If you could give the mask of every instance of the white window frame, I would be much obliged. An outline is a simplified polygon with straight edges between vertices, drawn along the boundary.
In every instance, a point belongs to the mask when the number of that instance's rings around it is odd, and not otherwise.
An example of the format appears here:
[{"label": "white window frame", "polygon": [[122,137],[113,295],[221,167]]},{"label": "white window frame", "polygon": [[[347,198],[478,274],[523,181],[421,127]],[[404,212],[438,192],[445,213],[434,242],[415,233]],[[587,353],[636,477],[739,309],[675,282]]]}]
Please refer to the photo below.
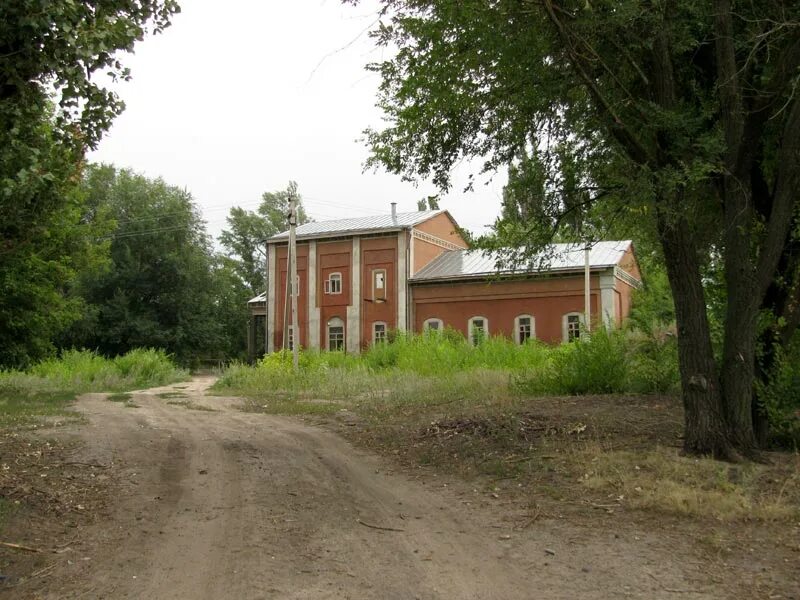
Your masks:
[{"label": "white window frame", "polygon": [[[334,295],[342,293],[342,272],[331,272],[328,276],[324,283],[324,293]],[[334,287],[333,282],[338,282],[338,290],[334,291]]]},{"label": "white window frame", "polygon": [[468,340],[473,346],[476,345],[473,334],[474,322],[477,320],[483,320],[483,327],[481,328],[483,332],[483,338],[485,339],[489,337],[489,320],[485,317],[478,315],[471,317],[468,321],[468,325],[467,329],[468,335]]},{"label": "white window frame", "polygon": [[579,336],[574,339],[579,339],[585,330],[585,323],[584,314],[580,312],[574,311],[564,314],[562,317],[562,339],[565,344],[572,341],[569,336],[569,317],[575,316],[578,317],[579,329]]},{"label": "white window frame", "polygon": [[[423,323],[423,331],[432,330],[442,332],[444,328],[444,323],[442,319],[436,317],[427,319]],[[438,324],[436,328],[430,327],[434,323]]]},{"label": "white window frame", "polygon": [[521,325],[520,320],[526,318],[530,319],[530,337],[527,339],[536,339],[535,322],[535,317],[530,314],[521,314],[515,317],[514,324],[514,339],[516,344],[520,345],[524,342],[521,338],[520,331]]},{"label": "white window frame", "polygon": [[[339,317],[334,317],[329,319],[326,325],[326,347],[328,351],[344,351],[346,347],[346,330],[344,321]],[[340,327],[342,331],[342,341],[341,348],[331,349],[331,327]]]},{"label": "white window frame", "polygon": [[[374,345],[381,342],[386,342],[388,339],[388,326],[386,322],[381,321],[377,321],[372,323],[372,341]],[[383,326],[383,335],[379,340],[377,336],[377,332],[378,326]]]},{"label": "white window frame", "polygon": [[[372,300],[376,301],[380,300],[384,302],[387,298],[388,278],[387,270],[383,268],[372,269]],[[383,286],[379,288],[376,286],[378,274],[383,274]],[[381,294],[376,295],[376,290],[380,290]]]}]

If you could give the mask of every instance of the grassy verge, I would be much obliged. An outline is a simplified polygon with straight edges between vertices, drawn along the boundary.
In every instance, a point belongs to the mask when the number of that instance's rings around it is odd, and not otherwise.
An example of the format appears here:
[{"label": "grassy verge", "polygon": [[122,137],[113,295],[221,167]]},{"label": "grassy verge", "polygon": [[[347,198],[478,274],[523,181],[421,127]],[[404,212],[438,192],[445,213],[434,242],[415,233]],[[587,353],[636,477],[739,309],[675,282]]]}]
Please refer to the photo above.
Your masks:
[{"label": "grassy verge", "polygon": [[641,394],[650,372],[650,392],[672,388],[661,384],[672,377],[665,347],[636,363],[628,352],[642,344],[619,335],[598,335],[591,342],[553,348],[536,345],[520,348],[499,340],[488,340],[475,349],[446,338],[412,338],[370,350],[359,358],[340,354],[303,354],[300,373],[293,373],[289,355],[270,355],[257,367],[233,366],[226,371],[215,386],[217,393],[246,396],[249,410],[279,414],[340,415],[361,426],[344,428],[355,441],[411,465],[424,465],[469,479],[489,490],[528,495],[528,501],[560,514],[566,510],[652,513],[728,522],[755,520],[785,522],[800,519],[800,460],[795,453],[773,453],[770,464],[729,465],[710,460],[680,456],[683,413],[678,398],[669,394]]},{"label": "grassy verge", "polygon": [[113,359],[107,359],[88,351],[67,351],[59,358],[45,361],[34,366],[28,371],[0,371],[0,428],[23,427],[34,425],[43,419],[51,417],[64,419],[75,418],[68,408],[77,394],[104,391],[119,393],[109,399],[120,401],[128,401],[121,391],[163,385],[184,379],[188,373],[176,368],[164,352],[150,349],[138,349]]}]

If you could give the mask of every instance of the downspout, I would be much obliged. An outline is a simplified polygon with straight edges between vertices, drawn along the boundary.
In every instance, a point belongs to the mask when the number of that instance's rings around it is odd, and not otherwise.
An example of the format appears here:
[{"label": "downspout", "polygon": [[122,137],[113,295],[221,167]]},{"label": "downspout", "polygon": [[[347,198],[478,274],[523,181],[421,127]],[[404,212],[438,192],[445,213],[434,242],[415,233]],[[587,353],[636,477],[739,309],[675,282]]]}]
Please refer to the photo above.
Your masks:
[{"label": "downspout", "polygon": [[411,256],[411,245],[413,241],[412,229],[408,229],[408,241],[406,245],[406,276],[405,280],[406,292],[405,331],[410,332],[409,321],[409,317],[411,309],[411,294],[410,290],[411,266],[410,258]]}]

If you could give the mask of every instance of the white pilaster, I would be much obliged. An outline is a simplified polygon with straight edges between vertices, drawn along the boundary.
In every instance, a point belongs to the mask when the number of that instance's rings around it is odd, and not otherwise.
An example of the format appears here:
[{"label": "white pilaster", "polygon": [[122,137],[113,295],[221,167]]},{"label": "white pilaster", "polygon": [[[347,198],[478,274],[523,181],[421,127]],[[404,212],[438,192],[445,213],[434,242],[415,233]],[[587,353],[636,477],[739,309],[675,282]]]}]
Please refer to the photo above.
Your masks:
[{"label": "white pilaster", "polygon": [[603,324],[609,329],[617,326],[616,317],[617,313],[616,306],[617,298],[615,292],[615,279],[613,271],[600,274],[600,310]]},{"label": "white pilaster", "polygon": [[403,230],[398,233],[398,248],[397,263],[398,267],[397,284],[398,293],[397,312],[397,329],[404,332],[407,328],[407,312],[408,290],[407,282],[409,266],[407,252],[407,232]]},{"label": "white pilaster", "polygon": [[276,263],[277,245],[267,245],[268,259],[268,263],[267,267],[268,273],[268,279],[267,302],[266,306],[267,312],[267,352],[270,353],[274,352],[275,311],[276,287],[277,287],[276,274]]},{"label": "white pilaster", "polygon": [[318,293],[317,286],[317,246],[316,241],[310,241],[309,244],[307,268],[307,292],[308,308],[307,312],[308,316],[308,325],[307,344],[310,349],[320,349],[320,310],[317,304]]},{"label": "white pilaster", "polygon": [[360,238],[356,236],[352,241],[351,268],[351,290],[352,292],[351,303],[347,308],[346,337],[346,351],[352,353],[360,353],[360,345],[361,297],[361,273],[360,260],[361,256],[360,247]]}]

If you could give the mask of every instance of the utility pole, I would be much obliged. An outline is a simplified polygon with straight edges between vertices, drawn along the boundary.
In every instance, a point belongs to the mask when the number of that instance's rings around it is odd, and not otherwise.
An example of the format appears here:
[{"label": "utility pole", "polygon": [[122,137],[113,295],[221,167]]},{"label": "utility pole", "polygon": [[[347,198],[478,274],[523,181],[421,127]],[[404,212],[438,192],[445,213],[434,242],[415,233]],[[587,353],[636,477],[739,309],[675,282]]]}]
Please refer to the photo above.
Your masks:
[{"label": "utility pole", "polygon": [[590,284],[590,254],[591,246],[587,240],[585,247],[585,306],[585,331],[588,335],[591,331],[591,307]]},{"label": "utility pole", "polygon": [[291,288],[292,336],[293,365],[295,372],[299,370],[299,342],[298,313],[298,285],[296,251],[296,224],[297,220],[296,201],[296,195],[293,189],[290,191],[289,224],[289,265]]}]

